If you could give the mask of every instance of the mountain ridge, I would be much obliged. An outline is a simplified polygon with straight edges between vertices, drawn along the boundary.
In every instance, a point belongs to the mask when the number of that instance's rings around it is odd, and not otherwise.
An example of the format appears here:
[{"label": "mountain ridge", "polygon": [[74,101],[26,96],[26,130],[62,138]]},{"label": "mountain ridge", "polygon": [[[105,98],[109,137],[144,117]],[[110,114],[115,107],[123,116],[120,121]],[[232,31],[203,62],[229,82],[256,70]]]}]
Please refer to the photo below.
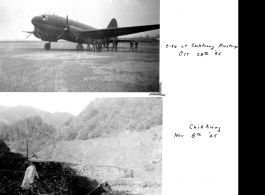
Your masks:
[{"label": "mountain ridge", "polygon": [[46,123],[54,126],[58,126],[62,125],[71,118],[76,116],[67,112],[50,112],[46,111],[30,106],[24,106],[20,105],[14,106],[8,106],[0,105],[0,122],[3,122],[7,124],[10,124],[16,121],[34,116],[38,116],[42,118],[42,120]]},{"label": "mountain ridge", "polygon": [[125,130],[138,131],[145,131],[149,129],[158,125],[162,125],[163,118],[162,115],[162,99],[154,97],[155,98],[139,98],[97,98],[85,107],[81,113],[66,124],[60,128],[62,139],[70,140],[79,139],[85,140],[103,136],[104,137],[114,135],[120,132]]}]

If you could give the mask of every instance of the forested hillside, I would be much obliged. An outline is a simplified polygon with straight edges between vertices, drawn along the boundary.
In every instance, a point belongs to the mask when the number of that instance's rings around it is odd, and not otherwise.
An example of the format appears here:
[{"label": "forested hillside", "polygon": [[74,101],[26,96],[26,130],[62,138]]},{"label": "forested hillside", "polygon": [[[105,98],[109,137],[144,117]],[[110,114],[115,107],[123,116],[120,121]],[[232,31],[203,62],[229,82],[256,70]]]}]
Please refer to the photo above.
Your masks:
[{"label": "forested hillside", "polygon": [[27,145],[26,140],[28,140],[29,149],[29,153],[32,154],[39,151],[53,143],[54,138],[56,131],[54,127],[43,122],[43,121],[39,116],[35,116],[30,118],[19,120],[11,124],[6,124],[2,122],[0,122],[0,140],[4,141],[5,143],[9,145],[12,151],[24,154],[26,153],[26,147]]},{"label": "forested hillside", "polygon": [[89,104],[78,116],[66,122],[64,126],[60,128],[60,139],[65,140],[82,139],[80,140],[92,139],[98,137],[108,137],[116,134],[122,131],[130,130],[131,131],[145,131],[151,128],[162,124],[162,98],[104,98],[102,99],[96,99]]},{"label": "forested hillside", "polygon": [[17,106],[13,107],[1,106],[0,104],[0,122],[4,122],[6,124],[10,124],[18,120],[27,118],[35,116],[39,116],[45,123],[55,126],[57,126],[61,125],[71,118],[73,115],[69,113],[64,112],[64,113],[57,112],[53,113],[50,113],[42,110],[27,106]]}]

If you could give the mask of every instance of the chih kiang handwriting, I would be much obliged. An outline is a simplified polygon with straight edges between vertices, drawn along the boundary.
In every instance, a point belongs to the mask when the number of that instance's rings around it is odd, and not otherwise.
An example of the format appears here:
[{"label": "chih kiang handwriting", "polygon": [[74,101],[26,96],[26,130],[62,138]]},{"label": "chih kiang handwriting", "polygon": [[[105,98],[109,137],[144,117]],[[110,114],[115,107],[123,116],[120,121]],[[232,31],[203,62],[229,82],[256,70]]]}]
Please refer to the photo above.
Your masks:
[{"label": "chih kiang handwriting", "polygon": [[[191,44],[178,45],[174,44],[166,44],[166,48],[168,49],[180,49],[180,51],[178,50],[178,56],[219,56],[223,55],[224,51],[224,49],[238,49],[238,45],[228,44],[221,43],[215,46],[216,45],[206,44],[201,44],[193,43]],[[195,50],[197,51],[194,51]]]},{"label": "chih kiang handwriting", "polygon": [[210,138],[217,138],[221,131],[221,126],[218,126],[214,124],[210,125],[211,124],[190,124],[189,126],[189,130],[191,130],[191,132],[189,131],[187,136],[183,135],[184,134],[176,133],[174,134],[174,138],[179,138],[188,137],[193,138],[207,136]]}]

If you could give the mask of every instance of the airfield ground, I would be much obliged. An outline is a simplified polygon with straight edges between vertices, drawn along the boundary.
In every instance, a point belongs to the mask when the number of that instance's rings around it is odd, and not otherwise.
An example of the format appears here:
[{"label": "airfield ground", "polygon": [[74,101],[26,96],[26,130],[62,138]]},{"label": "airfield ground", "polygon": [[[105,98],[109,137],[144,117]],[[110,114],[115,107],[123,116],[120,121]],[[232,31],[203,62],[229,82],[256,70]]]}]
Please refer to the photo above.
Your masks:
[{"label": "airfield ground", "polygon": [[105,47],[101,52],[86,51],[87,46],[84,44],[84,51],[75,51],[76,43],[63,42],[51,43],[51,50],[44,50],[43,46],[45,42],[39,41],[34,42],[0,42],[0,91],[3,92],[91,92],[154,92],[158,91],[159,79],[159,43],[139,43],[139,50],[134,52],[129,50],[129,43],[119,43],[118,47],[118,51],[107,51]]}]

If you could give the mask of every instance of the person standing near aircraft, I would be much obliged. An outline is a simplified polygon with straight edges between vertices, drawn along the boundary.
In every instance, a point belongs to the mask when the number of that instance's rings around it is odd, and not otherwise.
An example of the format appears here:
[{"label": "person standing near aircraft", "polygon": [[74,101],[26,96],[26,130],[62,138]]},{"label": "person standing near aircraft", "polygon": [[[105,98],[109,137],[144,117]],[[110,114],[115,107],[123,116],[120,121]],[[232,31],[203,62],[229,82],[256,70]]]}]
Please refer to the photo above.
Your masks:
[{"label": "person standing near aircraft", "polygon": [[23,181],[21,187],[22,189],[26,191],[26,195],[31,195],[33,194],[33,190],[34,186],[33,186],[35,175],[39,180],[39,176],[36,170],[36,168],[34,162],[30,160],[30,165],[26,170]]},{"label": "person standing near aircraft", "polygon": [[131,41],[130,44],[130,50],[133,51],[134,51],[134,46],[135,42],[133,41]]},{"label": "person standing near aircraft", "polygon": [[117,39],[115,42],[115,49],[117,52],[118,41]]},{"label": "person standing near aircraft", "polygon": [[117,40],[113,40],[113,42],[112,51],[115,47],[116,52],[117,50],[118,41]]},{"label": "person standing near aircraft", "polygon": [[97,51],[100,52],[101,52],[102,47],[102,43],[100,39],[98,39],[97,42]]},{"label": "person standing near aircraft", "polygon": [[138,48],[138,42],[136,40],[135,45],[135,50],[139,49]]},{"label": "person standing near aircraft", "polygon": [[134,50],[133,49],[133,41],[131,41],[130,44],[130,51]]},{"label": "person standing near aircraft", "polygon": [[132,48],[132,42],[130,42],[130,52]]},{"label": "person standing near aircraft", "polygon": [[97,40],[92,43],[93,48],[93,52],[96,52],[97,50]]}]

